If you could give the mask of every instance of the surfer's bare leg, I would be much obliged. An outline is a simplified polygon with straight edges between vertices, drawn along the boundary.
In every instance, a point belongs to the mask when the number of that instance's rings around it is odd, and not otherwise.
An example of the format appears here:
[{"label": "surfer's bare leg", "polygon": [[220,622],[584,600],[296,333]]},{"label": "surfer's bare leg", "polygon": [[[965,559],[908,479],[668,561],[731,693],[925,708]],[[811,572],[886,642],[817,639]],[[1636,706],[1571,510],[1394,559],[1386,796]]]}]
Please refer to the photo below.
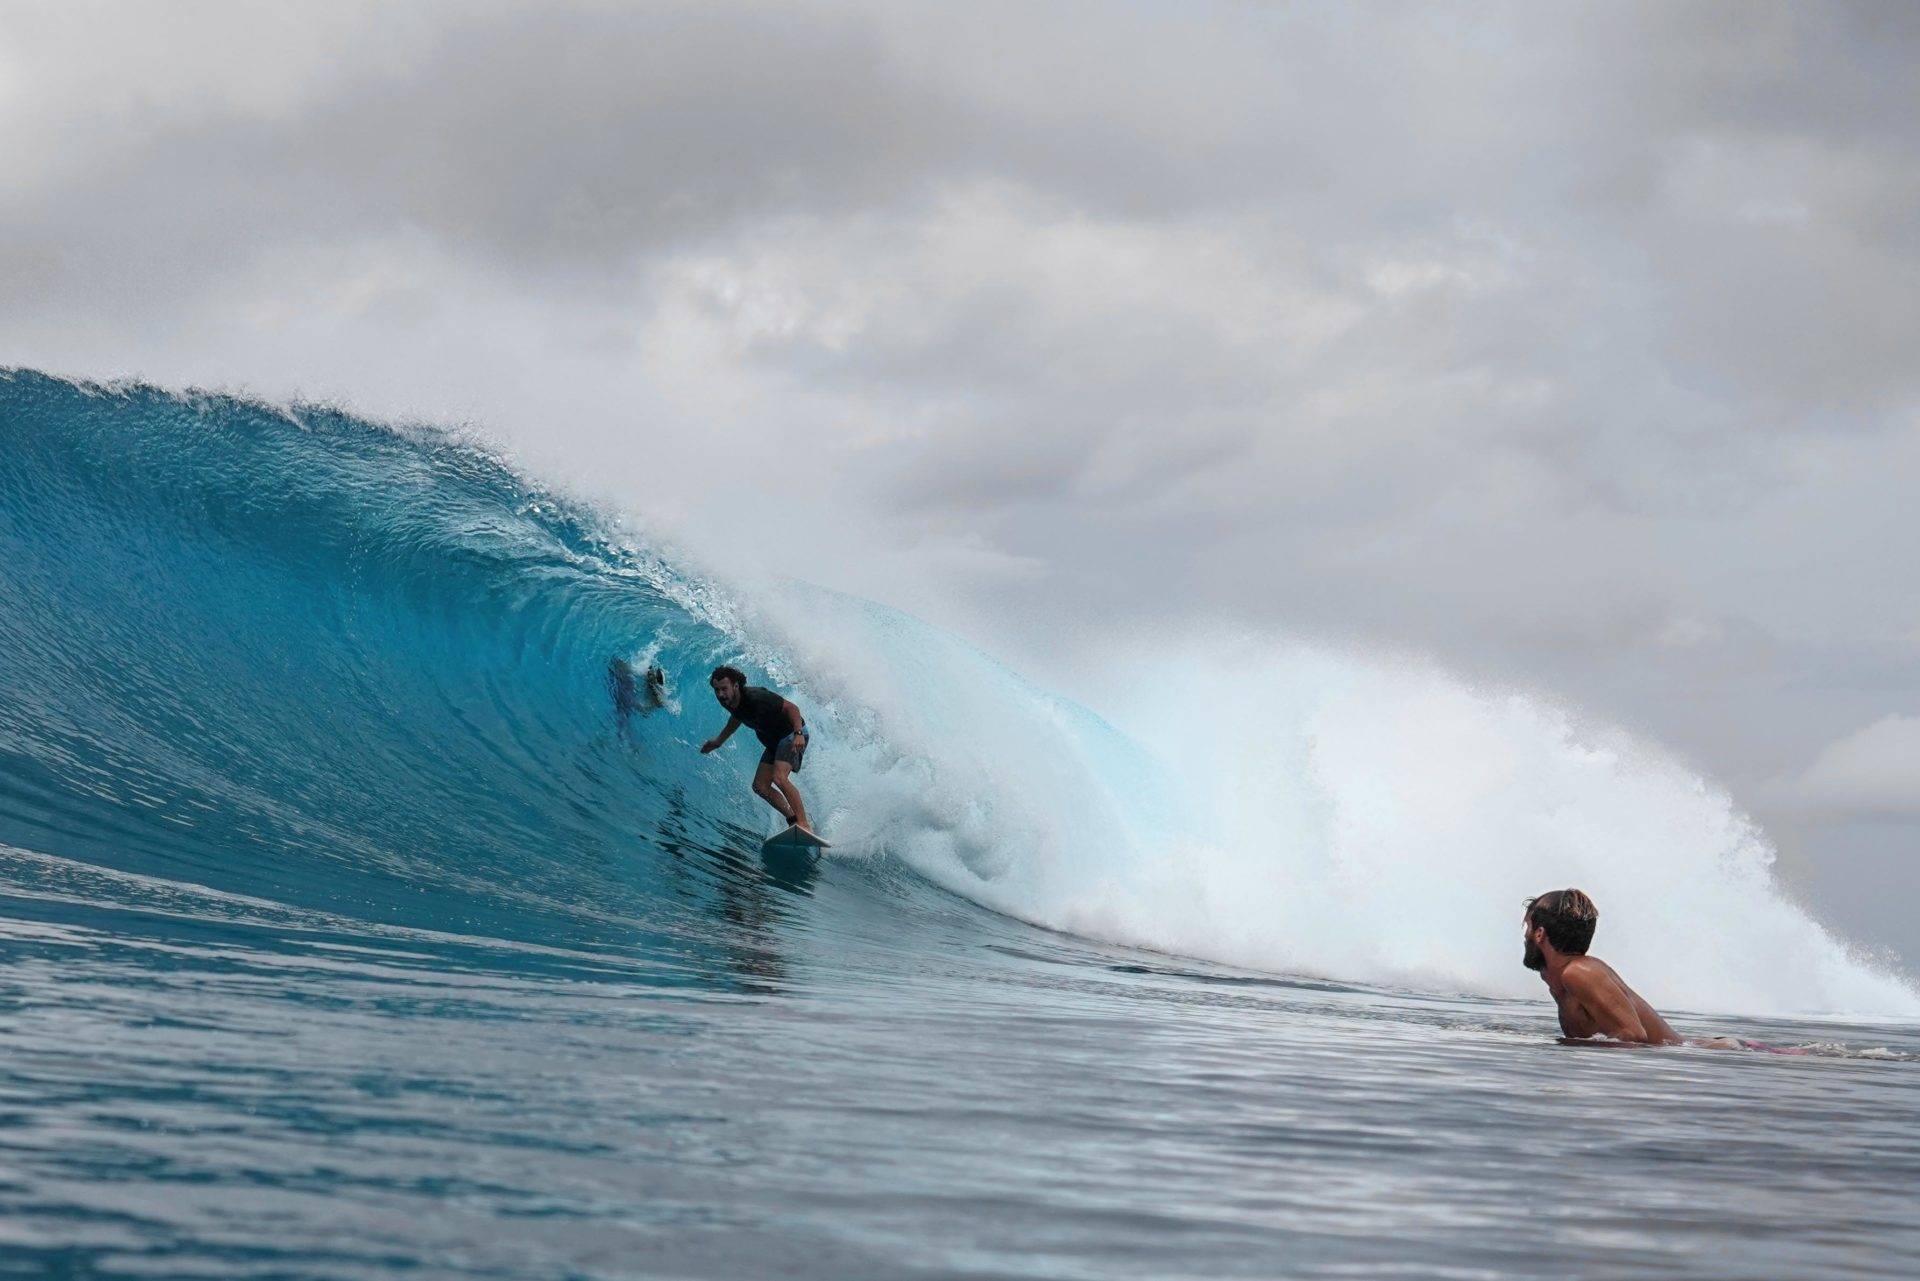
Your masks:
[{"label": "surfer's bare leg", "polygon": [[795,821],[796,815],[804,825],[804,812],[785,797],[784,790],[776,783],[775,772],[777,768],[784,774],[786,767],[769,764],[761,764],[756,771],[753,781],[753,791],[775,809],[790,823]]},{"label": "surfer's bare leg", "polygon": [[808,831],[812,830],[803,801],[797,788],[790,780],[791,765],[784,761],[776,761],[772,767],[771,784],[787,802],[798,825]]}]

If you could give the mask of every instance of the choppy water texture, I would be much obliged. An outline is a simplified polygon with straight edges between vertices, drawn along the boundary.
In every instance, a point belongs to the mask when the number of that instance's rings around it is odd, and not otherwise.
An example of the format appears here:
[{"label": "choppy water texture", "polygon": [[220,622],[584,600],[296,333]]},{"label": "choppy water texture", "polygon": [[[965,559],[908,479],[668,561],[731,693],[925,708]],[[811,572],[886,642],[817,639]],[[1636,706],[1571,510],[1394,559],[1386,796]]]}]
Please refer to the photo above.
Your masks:
[{"label": "choppy water texture", "polygon": [[[1305,920],[1262,934],[1223,889],[1182,902],[1178,887],[1223,874],[1196,861],[1233,833],[1184,834],[1180,790],[1104,724],[893,618],[884,684],[905,682],[948,719],[1017,713],[1056,738],[1021,774],[1080,807],[1069,834],[1010,783],[967,789],[896,703],[853,698],[847,673],[822,672],[710,590],[464,443],[323,413],[74,385],[20,372],[0,379],[0,1275],[325,1277],[1908,1276],[1920,1270],[1919,1047],[1900,982],[1851,965],[1816,926],[1777,908],[1781,1008],[1887,999],[1879,1019],[1670,1014],[1681,1029],[1828,1047],[1822,1056],[1560,1047],[1543,1000],[1476,981],[1474,952],[1405,961],[1444,974],[1427,992],[1379,982],[1380,954],[1356,952],[1351,975],[1325,939],[1300,967],[1231,968],[1224,959],[1282,957]],[[744,791],[745,746],[703,759],[692,749],[716,727],[700,677],[717,660],[742,660],[804,692],[822,739],[804,777],[848,840],[818,866],[762,861],[764,814]],[[1700,821],[1701,863],[1767,892],[1739,825]],[[666,705],[615,714],[607,659],[662,666]],[[1126,947],[1142,941],[1207,942],[1202,900],[1223,914],[1213,962]],[[1056,760],[1125,780],[1136,810],[1048,771]],[[1275,879],[1298,887],[1325,849],[1276,853]],[[1349,858],[1312,901],[1336,911],[1357,871]],[[1517,901],[1495,908],[1510,964]],[[1652,996],[1666,976],[1628,970]]]}]

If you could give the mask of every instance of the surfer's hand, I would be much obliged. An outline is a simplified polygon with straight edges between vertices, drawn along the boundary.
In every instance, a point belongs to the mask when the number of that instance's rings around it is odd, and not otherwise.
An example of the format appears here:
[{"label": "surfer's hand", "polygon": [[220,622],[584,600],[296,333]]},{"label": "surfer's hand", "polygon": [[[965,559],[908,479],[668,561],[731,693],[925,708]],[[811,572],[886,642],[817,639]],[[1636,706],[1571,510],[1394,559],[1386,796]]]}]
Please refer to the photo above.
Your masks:
[{"label": "surfer's hand", "polygon": [[720,744],[717,739],[710,739],[701,745],[699,750],[701,754],[707,754],[717,749]]}]

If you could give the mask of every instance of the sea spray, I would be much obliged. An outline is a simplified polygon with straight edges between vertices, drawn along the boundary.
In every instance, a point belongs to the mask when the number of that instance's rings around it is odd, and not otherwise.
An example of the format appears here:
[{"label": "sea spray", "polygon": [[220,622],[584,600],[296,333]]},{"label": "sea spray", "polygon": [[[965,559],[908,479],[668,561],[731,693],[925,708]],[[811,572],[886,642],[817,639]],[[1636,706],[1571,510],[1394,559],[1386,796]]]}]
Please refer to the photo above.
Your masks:
[{"label": "sea spray", "polygon": [[1111,715],[1132,734],[1031,684],[980,652],[899,612],[797,584],[766,598],[765,624],[845,715],[858,708],[868,748],[832,790],[857,803],[842,818],[865,849],[897,855],[948,888],[1033,923],[1099,939],[1268,970],[1444,992],[1537,996],[1539,982],[1519,965],[1522,897],[1571,884],[1589,890],[1603,906],[1597,951],[1617,962],[1655,1003],[1674,1009],[1914,1016],[1920,1003],[1909,981],[1866,962],[1782,894],[1766,837],[1726,794],[1662,749],[1528,693],[1476,687],[1436,666],[1266,638],[1155,647],[1115,680]]}]

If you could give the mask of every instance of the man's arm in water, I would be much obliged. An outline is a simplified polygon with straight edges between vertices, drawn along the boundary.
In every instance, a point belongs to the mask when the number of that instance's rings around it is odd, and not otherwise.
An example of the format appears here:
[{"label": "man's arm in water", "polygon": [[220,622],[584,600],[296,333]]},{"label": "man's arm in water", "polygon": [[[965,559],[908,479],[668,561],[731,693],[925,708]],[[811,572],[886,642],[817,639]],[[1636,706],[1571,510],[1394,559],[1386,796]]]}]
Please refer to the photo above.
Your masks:
[{"label": "man's arm in water", "polygon": [[1590,1024],[1577,1034],[1567,1027],[1569,1022],[1563,1012],[1562,1027],[1570,1035],[1590,1036],[1602,1035],[1624,1042],[1647,1044],[1653,1041],[1623,985],[1603,968],[1592,964],[1575,964],[1568,967],[1562,980],[1570,996],[1574,997],[1587,1015]]},{"label": "man's arm in water", "polygon": [[788,717],[792,733],[805,737],[803,718],[796,704],[788,700],[782,699],[783,710]]},{"label": "man's arm in water", "polygon": [[741,723],[739,716],[731,716],[722,732],[714,738],[710,739],[701,746],[700,753],[706,754],[718,749],[737,730]]}]

